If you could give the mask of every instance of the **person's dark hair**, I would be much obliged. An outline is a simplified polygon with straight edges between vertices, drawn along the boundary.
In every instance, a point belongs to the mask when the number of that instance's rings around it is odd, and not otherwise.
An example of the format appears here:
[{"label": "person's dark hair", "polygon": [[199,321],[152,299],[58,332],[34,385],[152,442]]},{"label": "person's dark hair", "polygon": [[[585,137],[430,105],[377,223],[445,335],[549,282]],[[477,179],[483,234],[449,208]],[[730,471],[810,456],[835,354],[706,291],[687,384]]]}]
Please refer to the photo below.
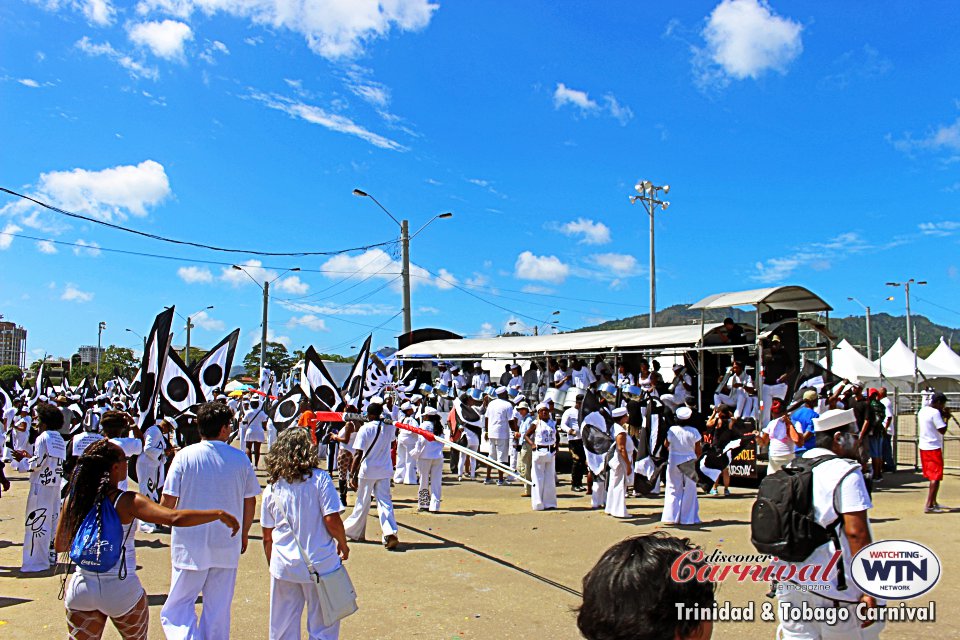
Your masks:
[{"label": "person's dark hair", "polygon": [[68,487],[66,502],[59,526],[69,532],[69,540],[73,540],[81,524],[100,496],[113,487],[110,482],[110,470],[113,464],[125,461],[125,455],[120,447],[106,439],[102,439],[90,444],[76,462]]},{"label": "person's dark hair", "polygon": [[378,419],[381,417],[383,410],[383,406],[377,403],[372,403],[368,405],[366,412],[368,417],[373,420]]},{"label": "person's dark hair", "polygon": [[941,392],[937,392],[932,396],[931,400],[931,404],[946,404],[947,400],[947,396]]},{"label": "person's dark hair", "polygon": [[199,431],[202,437],[208,439],[213,439],[218,438],[223,427],[230,425],[233,418],[233,413],[226,405],[216,402],[208,402],[201,405],[197,411],[197,417],[196,419]]},{"label": "person's dark hair", "polygon": [[112,410],[104,412],[100,421],[100,430],[109,438],[122,437],[129,427],[124,413],[120,411]]},{"label": "person's dark hair", "polygon": [[424,417],[424,421],[431,423],[433,434],[443,436],[443,426],[441,422],[441,415],[429,415]]},{"label": "person's dark hair", "polygon": [[815,432],[814,442],[816,447],[832,450],[834,442],[834,439],[837,434],[848,430],[848,425],[843,425],[843,426],[824,431]]},{"label": "person's dark hair", "polygon": [[723,324],[725,325],[732,324],[730,325],[735,324],[734,320],[731,317],[727,317],[723,320]]},{"label": "person's dark hair", "polygon": [[64,417],[62,412],[57,408],[45,403],[39,403],[36,408],[36,412],[40,423],[44,428],[44,430],[59,430],[63,427]]},{"label": "person's dark hair", "polygon": [[[690,636],[703,622],[694,620],[678,620],[676,602],[697,608],[711,607],[714,602],[714,584],[693,579],[683,583],[674,581],[671,576],[671,567],[678,556],[698,548],[687,539],[680,539],[661,532],[626,539],[608,549],[583,579],[583,603],[578,612],[577,625],[586,640],[656,640]],[[706,563],[690,561],[691,568],[698,568]]]}]

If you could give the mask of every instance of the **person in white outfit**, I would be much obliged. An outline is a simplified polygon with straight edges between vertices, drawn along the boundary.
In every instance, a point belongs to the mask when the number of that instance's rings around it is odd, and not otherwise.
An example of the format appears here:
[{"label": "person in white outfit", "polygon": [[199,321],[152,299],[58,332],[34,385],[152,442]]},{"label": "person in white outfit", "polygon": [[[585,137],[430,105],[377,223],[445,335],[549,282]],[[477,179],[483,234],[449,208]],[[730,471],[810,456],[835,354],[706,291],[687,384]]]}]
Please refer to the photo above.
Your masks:
[{"label": "person in white outfit", "polygon": [[[420,511],[428,511],[435,513],[440,511],[442,484],[443,458],[443,442],[431,441],[420,435],[416,435],[417,442],[411,453],[412,457],[416,460],[419,479],[418,507]],[[423,413],[423,421],[419,427],[436,435],[443,435],[443,429],[438,411],[431,407],[426,407]]]},{"label": "person in white outfit", "polygon": [[693,417],[693,410],[688,407],[682,407],[675,412],[679,423],[670,427],[667,432],[665,444],[669,450],[663,511],[661,521],[665,525],[691,525],[700,523],[698,507],[697,485],[695,481],[683,473],[678,467],[682,463],[698,459],[701,453],[701,435],[697,429],[684,423]]},{"label": "person in white outfit", "polygon": [[616,451],[612,456],[609,463],[609,472],[605,512],[610,515],[617,518],[629,518],[625,501],[629,481],[632,477],[635,454],[635,444],[628,430],[627,424],[629,419],[628,410],[624,407],[618,407],[611,412],[615,421],[613,434]]},{"label": "person in white outfit", "polygon": [[[103,434],[123,450],[129,461],[134,456],[140,456],[143,452],[143,442],[141,433],[130,415],[121,410],[111,410],[104,413],[100,422],[100,427]],[[128,489],[128,479],[124,478],[117,487],[124,492]],[[133,436],[129,436],[132,431]]]},{"label": "person in white outfit", "polygon": [[736,361],[731,365],[731,370],[725,384],[714,396],[714,405],[724,404],[734,409],[734,419],[751,417],[755,414],[756,398],[756,392],[752,377],[745,372],[743,363]]},{"label": "person in white outfit", "polygon": [[399,543],[391,493],[390,480],[393,469],[391,458],[392,444],[397,435],[397,427],[381,422],[382,404],[371,402],[367,408],[368,421],[359,429],[354,446],[356,451],[351,466],[351,485],[357,494],[354,510],[344,523],[347,539],[365,541],[366,523],[372,499],[376,499],[384,546],[389,550],[395,549]]},{"label": "person in white outfit", "polygon": [[34,443],[32,456],[25,450],[14,450],[15,467],[19,472],[30,472],[30,488],[26,504],[21,572],[26,573],[46,571],[57,564],[54,537],[60,510],[61,483],[67,446],[59,432],[63,425],[63,413],[56,408],[44,403],[36,405],[38,428],[42,431]]},{"label": "person in white outfit", "polygon": [[532,452],[531,469],[531,479],[534,484],[530,491],[532,509],[538,511],[557,508],[556,479],[557,430],[550,418],[550,410],[547,404],[541,403],[536,406],[537,417],[525,431],[524,436]]},{"label": "person in white outfit", "polygon": [[[606,452],[594,453],[584,446],[587,466],[590,472],[589,477],[590,484],[589,491],[591,498],[591,509],[597,509],[606,508],[607,486],[604,472],[604,460]],[[581,424],[581,435],[585,434],[587,425],[596,428],[605,434],[610,435],[611,433],[604,416],[600,411],[594,411],[585,416]]]},{"label": "person in white outfit", "polygon": [[[243,453],[227,444],[232,420],[231,410],[219,402],[207,402],[197,410],[197,421],[202,441],[181,449],[174,458],[163,490],[162,505],[171,509],[222,509],[242,522],[240,538],[236,538],[215,523],[188,528],[173,526],[171,537],[171,583],[166,602],[161,610],[161,624],[167,640],[226,640],[231,636],[230,615],[240,555],[247,549],[249,531],[255,514],[256,500],[261,492],[254,469]],[[195,606],[197,596],[203,594],[203,612],[198,621]]]},{"label": "person in white outfit", "polygon": [[[477,407],[477,399],[481,397],[481,390],[473,389],[455,402],[456,417],[458,425],[462,430],[460,443],[473,451],[479,451],[480,441],[482,430],[482,417]],[[458,458],[457,471],[458,482],[468,475],[471,480],[476,478],[476,460],[469,456],[462,454]]]},{"label": "person in white outfit", "polygon": [[248,457],[255,468],[259,466],[261,447],[266,439],[266,430],[268,419],[263,407],[259,396],[255,395],[250,398],[249,410],[244,415],[241,421],[240,428],[243,434],[243,441]]},{"label": "person in white outfit", "polygon": [[[406,430],[398,430],[397,440],[396,468],[392,478],[396,484],[403,484],[412,485],[417,483],[416,468],[416,461],[410,454],[420,438],[417,434]],[[418,426],[418,422],[414,416],[415,407],[409,402],[405,402],[400,405],[401,418],[399,422],[412,426]]]},{"label": "person in white outfit", "polygon": [[303,610],[307,609],[307,635],[313,640],[336,640],[339,636],[340,621],[325,627],[314,576],[308,568],[308,561],[317,575],[322,576],[335,572],[350,555],[341,514],[344,509],[330,475],[319,468],[320,460],[307,432],[302,429],[289,429],[281,434],[265,458],[269,481],[262,495],[261,518],[264,550],[270,571],[270,640],[299,640],[301,636],[301,621]]},{"label": "person in white outfit", "polygon": [[[515,416],[514,406],[507,400],[508,392],[507,387],[501,386],[495,390],[496,398],[487,405],[484,415],[485,435],[489,441],[490,451],[490,456],[502,465],[509,465],[511,442],[511,433],[518,431],[518,422]],[[491,473],[492,467],[487,466],[485,484],[492,484]],[[498,470],[498,485],[504,485],[503,472]]]},{"label": "person in white outfit", "polygon": [[[170,432],[173,418],[165,418],[156,424],[150,426],[144,432],[143,454],[139,455],[136,464],[137,477],[140,493],[155,502],[160,503],[165,475],[168,445],[166,434]],[[139,526],[139,531],[143,533],[153,533],[157,530],[153,523],[142,521]]]}]

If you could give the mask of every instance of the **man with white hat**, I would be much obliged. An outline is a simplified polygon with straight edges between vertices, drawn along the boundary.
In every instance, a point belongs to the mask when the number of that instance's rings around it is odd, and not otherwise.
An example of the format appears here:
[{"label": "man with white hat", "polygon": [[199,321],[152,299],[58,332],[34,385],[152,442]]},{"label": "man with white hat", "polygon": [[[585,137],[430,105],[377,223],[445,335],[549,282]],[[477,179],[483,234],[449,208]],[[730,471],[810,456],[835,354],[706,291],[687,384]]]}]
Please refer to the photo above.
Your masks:
[{"label": "man with white hat", "polygon": [[[396,484],[403,484],[412,485],[417,483],[416,468],[416,463],[411,453],[418,440],[419,436],[415,433],[400,429],[397,434],[396,468],[392,478]],[[400,405],[401,416],[399,422],[407,425],[417,427],[418,423],[414,415],[416,407],[410,402],[406,401]]]},{"label": "man with white hat", "polygon": [[669,427],[664,444],[669,450],[664,501],[664,506],[661,519],[663,525],[691,525],[700,523],[696,481],[684,474],[679,465],[689,461],[700,459],[702,434],[689,424],[694,414],[690,407],[682,406],[675,413],[678,423]]},{"label": "man with white hat", "polygon": [[605,512],[617,518],[627,518],[628,514],[625,502],[628,480],[632,476],[635,454],[635,446],[627,427],[629,417],[627,407],[617,407],[611,412],[614,422],[613,438],[616,450],[610,459]]},{"label": "man with white hat", "polygon": [[[802,616],[781,616],[777,637],[786,640],[818,638],[855,638],[878,637],[882,623],[874,623],[863,629],[854,609],[861,603],[872,608],[878,605],[873,597],[862,593],[850,578],[853,556],[872,541],[867,512],[873,507],[858,461],[858,447],[854,411],[832,409],[813,419],[815,446],[801,456],[805,460],[815,459],[818,463],[812,468],[813,509],[817,523],[829,530],[835,529],[842,554],[837,570],[817,581],[808,581],[800,585],[791,580],[777,583],[778,616],[786,610],[814,609],[826,607],[846,609],[847,616],[838,618],[833,626],[821,621],[807,620]],[[802,566],[829,566],[835,549],[834,542],[828,541],[813,551],[811,555],[794,566],[799,571]],[[839,579],[842,574],[845,578],[845,586]]]},{"label": "man with white hat", "polygon": [[455,389],[455,396],[465,391],[468,386],[468,381],[466,375],[463,374],[458,365],[453,365],[450,370],[453,376],[453,385]]},{"label": "man with white hat", "polygon": [[[500,386],[495,389],[496,398],[489,403],[484,414],[485,436],[490,441],[490,455],[496,461],[506,466],[509,462],[509,452],[511,436],[511,431],[518,431],[518,423],[514,415],[514,407],[507,399],[508,391],[506,387]],[[491,473],[491,468],[488,465],[485,484],[492,484]],[[503,472],[498,470],[498,486],[504,484]]]},{"label": "man with white hat", "polygon": [[482,365],[480,361],[474,362],[473,369],[473,373],[470,386],[475,389],[483,390],[490,385],[490,380],[489,375],[482,369]]}]

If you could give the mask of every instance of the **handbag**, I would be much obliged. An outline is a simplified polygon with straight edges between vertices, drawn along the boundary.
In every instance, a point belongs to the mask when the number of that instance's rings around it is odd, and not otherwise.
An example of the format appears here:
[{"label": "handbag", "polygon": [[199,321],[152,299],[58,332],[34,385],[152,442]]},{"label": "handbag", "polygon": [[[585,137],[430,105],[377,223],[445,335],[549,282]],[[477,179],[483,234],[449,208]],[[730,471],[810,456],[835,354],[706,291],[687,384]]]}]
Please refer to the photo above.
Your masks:
[{"label": "handbag", "polygon": [[289,518],[281,509],[281,514],[290,528],[300,556],[307,568],[319,598],[322,624],[326,627],[331,626],[340,620],[356,612],[358,608],[355,590],[346,568],[342,563],[332,572],[322,575],[309,560],[307,555],[295,533]]}]

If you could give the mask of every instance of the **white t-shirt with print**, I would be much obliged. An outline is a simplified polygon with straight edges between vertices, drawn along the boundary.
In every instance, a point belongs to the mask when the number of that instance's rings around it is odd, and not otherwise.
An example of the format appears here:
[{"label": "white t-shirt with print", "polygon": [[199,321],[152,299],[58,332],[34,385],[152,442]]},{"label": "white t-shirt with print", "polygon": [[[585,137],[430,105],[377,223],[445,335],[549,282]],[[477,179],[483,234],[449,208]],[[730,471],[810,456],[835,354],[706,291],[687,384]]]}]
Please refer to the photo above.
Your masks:
[{"label": "white t-shirt with print", "polygon": [[270,573],[274,578],[299,583],[310,583],[312,580],[297,545],[297,541],[319,574],[325,575],[337,569],[340,564],[335,539],[330,536],[323,519],[329,515],[343,512],[344,508],[331,477],[326,471],[315,469],[305,481],[290,483],[281,478],[276,483],[267,485],[263,492],[261,508],[261,527],[273,529],[272,537],[273,543],[270,565]]}]

